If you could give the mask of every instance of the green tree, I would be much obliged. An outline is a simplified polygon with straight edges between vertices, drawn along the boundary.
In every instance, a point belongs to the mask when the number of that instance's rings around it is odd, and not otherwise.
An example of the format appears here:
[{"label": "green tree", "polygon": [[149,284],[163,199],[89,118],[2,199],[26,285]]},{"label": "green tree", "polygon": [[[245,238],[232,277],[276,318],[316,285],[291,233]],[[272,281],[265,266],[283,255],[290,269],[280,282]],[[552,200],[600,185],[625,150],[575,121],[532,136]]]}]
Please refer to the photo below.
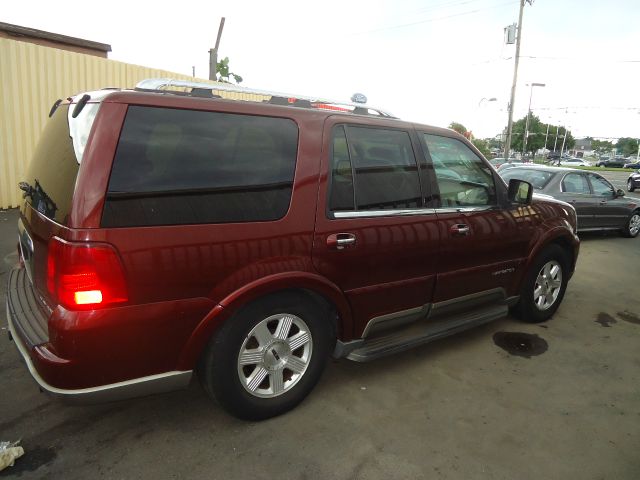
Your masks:
[{"label": "green tree", "polygon": [[451,122],[448,127],[448,128],[453,130],[461,134],[466,136],[468,132],[465,126],[460,123],[456,122]]},{"label": "green tree", "polygon": [[490,152],[489,141],[485,140],[473,138],[471,131],[468,131],[464,125],[460,123],[456,122],[451,122],[448,128],[449,128],[459,133],[469,139],[478,150],[486,157],[490,157]]},{"label": "green tree", "polygon": [[614,147],[612,143],[613,142],[608,141],[598,140],[593,140],[591,144],[592,150],[593,150],[597,153],[609,153]]},{"label": "green tree", "polygon": [[217,81],[225,83],[231,83],[229,79],[232,77],[237,84],[241,83],[244,80],[241,76],[230,71],[229,64],[229,58],[225,57],[216,64]]},{"label": "green tree", "polygon": [[490,151],[489,142],[486,140],[473,138],[471,141],[473,144],[483,155],[484,156],[488,158],[490,157]]},{"label": "green tree", "polygon": [[623,137],[619,139],[615,146],[618,154],[622,154],[624,156],[635,155],[638,151],[638,141],[634,138]]},{"label": "green tree", "polygon": [[[565,150],[575,147],[575,140],[571,133],[563,126],[549,125],[549,131],[547,136],[547,124],[541,122],[537,116],[531,115],[529,122],[527,146],[526,147],[527,152],[534,152],[545,147],[548,150],[553,150],[555,144],[557,150],[560,150],[565,133],[566,133]],[[522,152],[523,148],[523,141],[526,123],[526,116],[514,123],[512,132],[511,148],[516,151]],[[559,138],[556,144],[556,136]]]}]

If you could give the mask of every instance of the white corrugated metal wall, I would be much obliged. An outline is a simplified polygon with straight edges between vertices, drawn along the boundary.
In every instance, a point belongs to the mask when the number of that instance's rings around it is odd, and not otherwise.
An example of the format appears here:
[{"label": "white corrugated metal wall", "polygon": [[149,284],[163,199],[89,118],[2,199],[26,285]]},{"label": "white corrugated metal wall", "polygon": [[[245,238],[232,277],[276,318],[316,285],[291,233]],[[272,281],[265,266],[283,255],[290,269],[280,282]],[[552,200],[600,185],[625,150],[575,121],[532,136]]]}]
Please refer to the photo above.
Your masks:
[{"label": "white corrugated metal wall", "polygon": [[[133,65],[89,55],[7,39],[0,37],[0,208],[17,207],[21,200],[21,193],[17,187],[18,182],[24,179],[26,168],[48,116],[48,112],[55,100],[84,91],[96,90],[107,87],[132,88],[144,78],[164,77],[186,80],[192,77],[162,70]],[[246,93],[222,95],[233,99],[247,97]]]}]

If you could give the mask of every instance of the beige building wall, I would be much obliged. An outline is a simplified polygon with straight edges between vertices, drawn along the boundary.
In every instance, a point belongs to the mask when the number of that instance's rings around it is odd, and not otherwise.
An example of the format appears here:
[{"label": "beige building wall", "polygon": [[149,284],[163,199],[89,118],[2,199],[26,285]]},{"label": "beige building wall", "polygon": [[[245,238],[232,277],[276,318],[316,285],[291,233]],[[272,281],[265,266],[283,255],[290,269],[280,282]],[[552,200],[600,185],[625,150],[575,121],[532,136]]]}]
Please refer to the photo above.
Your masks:
[{"label": "beige building wall", "polygon": [[[16,184],[24,179],[26,169],[52,106],[56,100],[85,91],[96,90],[107,87],[132,88],[142,79],[158,77],[186,80],[195,80],[191,77],[162,70],[133,65],[98,57],[4,38],[0,38],[0,209],[18,207],[22,200],[22,195]],[[222,95],[226,97],[239,98],[248,96],[244,94]]]}]

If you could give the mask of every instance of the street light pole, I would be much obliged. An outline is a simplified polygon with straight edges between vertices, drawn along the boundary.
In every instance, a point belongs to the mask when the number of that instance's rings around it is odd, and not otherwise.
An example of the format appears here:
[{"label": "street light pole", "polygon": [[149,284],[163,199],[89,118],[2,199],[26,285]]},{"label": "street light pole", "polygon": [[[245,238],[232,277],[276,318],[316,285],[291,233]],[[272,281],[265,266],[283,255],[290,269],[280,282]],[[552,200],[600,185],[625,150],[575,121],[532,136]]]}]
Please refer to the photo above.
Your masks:
[{"label": "street light pole", "polygon": [[544,155],[548,149],[547,146],[548,137],[549,133],[550,125],[551,124],[547,123],[547,128],[545,136],[545,143],[543,151],[543,157]]},{"label": "street light pole", "polygon": [[547,85],[543,83],[530,83],[530,97],[528,110],[525,125],[525,131],[523,141],[523,147],[522,154],[524,158],[526,152],[526,148],[528,139],[529,129],[529,124],[531,113],[532,92],[534,86],[544,87]]}]

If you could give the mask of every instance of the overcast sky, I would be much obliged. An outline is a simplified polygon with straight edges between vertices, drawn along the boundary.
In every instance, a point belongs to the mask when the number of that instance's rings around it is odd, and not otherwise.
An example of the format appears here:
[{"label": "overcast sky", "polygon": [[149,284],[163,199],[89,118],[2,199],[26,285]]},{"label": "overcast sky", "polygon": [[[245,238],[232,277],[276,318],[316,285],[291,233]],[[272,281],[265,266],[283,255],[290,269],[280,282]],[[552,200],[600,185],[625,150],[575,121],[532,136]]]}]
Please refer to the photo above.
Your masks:
[{"label": "overcast sky", "polygon": [[[46,1],[34,0],[23,2],[3,2],[1,21],[111,44],[111,59],[188,74],[195,65],[197,77],[208,77],[208,49],[214,45],[220,17],[226,17],[219,56],[229,56],[231,69],[244,77],[243,86],[348,100],[355,91],[366,94],[371,104],[410,121],[442,126],[458,120],[480,137],[496,135],[505,127],[516,45],[504,45],[503,28],[518,20],[518,0],[385,0],[371,1],[325,0],[321,2],[277,1],[218,2],[194,0],[187,2],[100,2],[69,0]],[[524,117],[528,106],[531,82],[547,84],[533,90],[532,111],[545,122],[567,125],[576,137],[640,137],[640,0],[537,0],[525,7],[520,65],[514,119]]]}]

